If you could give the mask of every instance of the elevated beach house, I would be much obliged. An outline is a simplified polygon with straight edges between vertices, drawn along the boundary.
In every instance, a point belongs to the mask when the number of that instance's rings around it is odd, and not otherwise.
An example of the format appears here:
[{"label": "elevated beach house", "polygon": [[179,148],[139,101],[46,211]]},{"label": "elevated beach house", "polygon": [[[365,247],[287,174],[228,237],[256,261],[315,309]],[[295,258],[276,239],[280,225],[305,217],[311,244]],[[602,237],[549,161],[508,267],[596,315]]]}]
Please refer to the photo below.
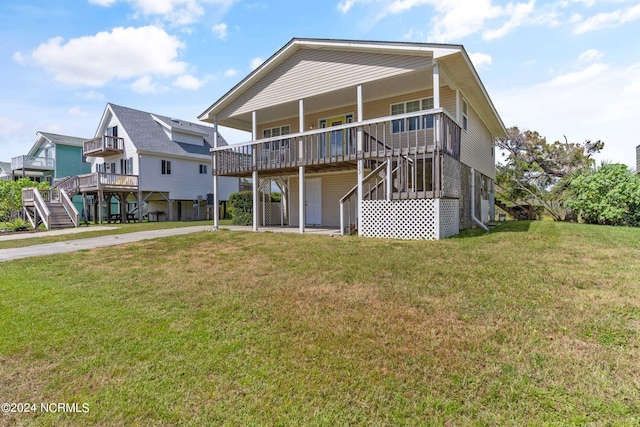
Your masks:
[{"label": "elevated beach house", "polygon": [[[213,181],[211,171],[211,151],[214,138],[219,146],[227,145],[221,135],[214,135],[214,127],[200,123],[194,123],[108,103],[101,118],[94,138],[81,141],[81,149],[88,163],[86,173],[71,175],[55,181],[51,194],[41,197],[32,188],[23,193],[23,200],[35,227],[40,219],[46,226],[51,215],[49,199],[79,196],[82,204],[78,210],[66,209],[77,227],[78,218],[93,218],[100,222],[122,222],[141,219],[146,215],[152,221],[207,219],[207,195],[213,193]],[[240,179],[231,177],[218,180],[219,201],[227,200],[230,194],[238,191]]]},{"label": "elevated beach house", "polygon": [[[504,125],[462,45],[311,39],[294,38],[201,114],[199,119],[210,123],[251,132],[251,141],[229,146],[214,143],[212,154],[214,183],[224,177],[253,178],[253,228],[280,224],[298,227],[300,232],[311,226],[339,228],[341,234],[356,232],[361,236],[415,239],[437,239],[457,234],[461,228],[484,225],[493,215],[493,183],[495,179],[494,139],[507,134]],[[277,187],[282,195],[275,214],[268,193]]]}]

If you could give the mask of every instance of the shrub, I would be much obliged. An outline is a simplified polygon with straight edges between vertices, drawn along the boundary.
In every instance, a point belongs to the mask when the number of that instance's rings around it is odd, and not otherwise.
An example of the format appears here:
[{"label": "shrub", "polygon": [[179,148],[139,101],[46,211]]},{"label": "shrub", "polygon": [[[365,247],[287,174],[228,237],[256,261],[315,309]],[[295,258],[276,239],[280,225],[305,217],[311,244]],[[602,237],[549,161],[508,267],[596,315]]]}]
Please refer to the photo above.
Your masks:
[{"label": "shrub", "polygon": [[232,224],[237,225],[253,225],[253,215],[252,211],[253,205],[253,195],[251,191],[240,192],[231,194],[229,199],[230,211],[232,218]]},{"label": "shrub", "polygon": [[22,219],[18,218],[14,220],[7,223],[7,229],[12,232],[27,231],[31,225],[26,221]]}]

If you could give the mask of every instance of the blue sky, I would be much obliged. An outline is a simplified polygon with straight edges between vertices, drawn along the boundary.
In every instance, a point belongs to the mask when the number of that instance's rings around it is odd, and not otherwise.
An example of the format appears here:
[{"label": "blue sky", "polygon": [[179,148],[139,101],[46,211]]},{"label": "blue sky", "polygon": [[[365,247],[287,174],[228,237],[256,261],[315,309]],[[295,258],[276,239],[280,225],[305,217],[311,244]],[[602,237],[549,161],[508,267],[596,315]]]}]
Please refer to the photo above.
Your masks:
[{"label": "blue sky", "polygon": [[[619,0],[496,1],[492,0],[345,0],[327,1],[149,0],[4,0],[0,5],[0,46],[2,86],[0,90],[0,161],[27,153],[36,140],[37,130],[92,138],[107,102],[192,121],[211,104],[293,37],[449,43],[464,45],[506,126],[537,130],[549,140],[580,142],[588,139],[605,141],[605,150],[596,159],[625,163],[635,169],[635,147],[640,144],[640,137],[633,124],[640,120],[640,1]],[[244,134],[222,130],[231,143],[247,139]]]}]

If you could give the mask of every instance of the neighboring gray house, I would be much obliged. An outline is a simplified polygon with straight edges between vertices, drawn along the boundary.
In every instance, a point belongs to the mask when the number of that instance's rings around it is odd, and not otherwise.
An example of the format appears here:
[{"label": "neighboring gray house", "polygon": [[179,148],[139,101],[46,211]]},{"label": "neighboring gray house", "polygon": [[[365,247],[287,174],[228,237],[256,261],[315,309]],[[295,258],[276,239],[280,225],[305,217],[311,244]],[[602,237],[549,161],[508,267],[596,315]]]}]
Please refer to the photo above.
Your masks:
[{"label": "neighboring gray house", "polygon": [[0,180],[11,180],[13,179],[13,175],[11,167],[11,163],[7,162],[0,162]]},{"label": "neighboring gray house", "polygon": [[[213,127],[137,110],[108,103],[101,119],[94,139],[84,142],[84,153],[91,164],[91,170],[94,182],[78,185],[81,193],[97,195],[98,202],[107,199],[108,195],[124,196],[129,203],[137,204],[138,196],[147,204],[147,212],[151,214],[154,220],[192,220],[205,218],[207,197],[213,190],[210,150],[213,146],[214,134]],[[232,193],[239,190],[239,178],[227,178],[219,181],[219,201],[226,201]],[[218,134],[218,146],[227,146],[225,139]]]}]

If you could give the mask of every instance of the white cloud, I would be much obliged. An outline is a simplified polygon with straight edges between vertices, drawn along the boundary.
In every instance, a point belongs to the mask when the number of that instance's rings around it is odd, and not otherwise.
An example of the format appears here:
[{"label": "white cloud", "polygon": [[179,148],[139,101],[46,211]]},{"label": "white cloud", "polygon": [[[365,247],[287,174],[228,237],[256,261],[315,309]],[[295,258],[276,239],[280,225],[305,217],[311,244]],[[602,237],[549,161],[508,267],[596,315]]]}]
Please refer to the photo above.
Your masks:
[{"label": "white cloud", "polygon": [[632,90],[640,90],[640,61],[630,66],[620,67],[608,65],[605,72],[600,71],[603,65],[567,75],[539,84],[523,87],[504,88],[490,91],[492,98],[506,126],[518,125],[522,128],[537,130],[550,141],[564,140],[563,135],[571,142],[582,142],[586,140],[601,140],[605,142],[605,147],[602,153],[596,156],[597,161],[606,160],[624,163],[635,168],[635,147],[638,143],[637,139],[629,138],[629,127],[640,115],[640,95]]},{"label": "white cloud", "polygon": [[251,70],[254,70],[260,66],[264,61],[264,59],[260,57],[255,57],[257,58],[252,59],[250,63]]},{"label": "white cloud", "polygon": [[85,92],[76,94],[77,97],[87,100],[94,101],[103,101],[104,99],[104,94],[92,90]]},{"label": "white cloud", "polygon": [[223,14],[238,0],[90,0],[92,3],[107,7],[109,7],[119,1],[127,1],[137,13],[147,17],[152,16],[159,16],[163,19],[173,24],[180,25],[188,25],[198,21],[205,15],[205,7],[210,6],[216,6],[220,8],[219,13]]},{"label": "white cloud", "polygon": [[22,128],[22,123],[11,119],[7,117],[0,117],[0,135],[7,136],[11,135],[16,132]]},{"label": "white cloud", "polygon": [[628,22],[631,22],[640,19],[640,4],[626,9],[621,9],[607,13],[599,13],[582,21],[578,21],[576,26],[574,29],[574,34],[580,34],[592,31],[616,27]]},{"label": "white cloud", "polygon": [[573,85],[577,83],[582,83],[591,79],[605,71],[609,67],[605,64],[601,63],[596,63],[580,71],[568,73],[563,75],[558,76],[549,82],[549,85],[555,86],[566,85]]},{"label": "white cloud", "polygon": [[588,62],[602,58],[603,55],[604,54],[596,49],[588,49],[588,50],[584,52],[578,57],[578,61],[583,62]]},{"label": "white cloud", "polygon": [[233,77],[239,74],[239,70],[233,69],[235,68],[229,68],[231,69],[227,69],[224,73],[224,77]]},{"label": "white cloud", "polygon": [[505,13],[511,18],[499,28],[494,30],[485,30],[482,37],[486,40],[491,40],[503,37],[504,36],[516,28],[528,22],[535,6],[535,0],[531,0],[529,3],[524,3],[514,4],[510,3],[506,6]]},{"label": "white cloud", "polygon": [[157,93],[161,90],[158,85],[152,82],[150,75],[141,77],[131,84],[131,89],[137,93],[144,94]]},{"label": "white cloud", "polygon": [[[99,87],[114,79],[125,79],[152,74],[165,76],[182,74],[187,66],[184,62],[177,61],[178,51],[184,48],[184,44],[175,37],[168,34],[163,30],[153,25],[139,28],[115,28],[110,32],[101,32],[93,36],[88,36],[72,39],[65,43],[62,37],[55,37],[37,47],[29,56],[31,62],[52,72],[56,80],[69,85],[81,85]],[[23,57],[19,52],[13,56]]]},{"label": "white cloud", "polygon": [[86,111],[83,110],[79,107],[73,107],[68,110],[67,109],[68,114],[74,117],[83,117],[87,115]]},{"label": "white cloud", "polygon": [[200,88],[206,81],[198,79],[191,75],[187,74],[180,76],[174,80],[173,85],[180,88],[191,90],[196,90]]},{"label": "white cloud", "polygon": [[469,56],[473,64],[476,68],[480,68],[486,65],[491,65],[492,63],[492,57],[489,55],[481,53],[470,53]]},{"label": "white cloud", "polygon": [[221,24],[217,24],[212,27],[212,31],[216,34],[219,39],[223,40],[227,38],[228,34],[227,30],[228,28],[226,23],[219,23]]}]

